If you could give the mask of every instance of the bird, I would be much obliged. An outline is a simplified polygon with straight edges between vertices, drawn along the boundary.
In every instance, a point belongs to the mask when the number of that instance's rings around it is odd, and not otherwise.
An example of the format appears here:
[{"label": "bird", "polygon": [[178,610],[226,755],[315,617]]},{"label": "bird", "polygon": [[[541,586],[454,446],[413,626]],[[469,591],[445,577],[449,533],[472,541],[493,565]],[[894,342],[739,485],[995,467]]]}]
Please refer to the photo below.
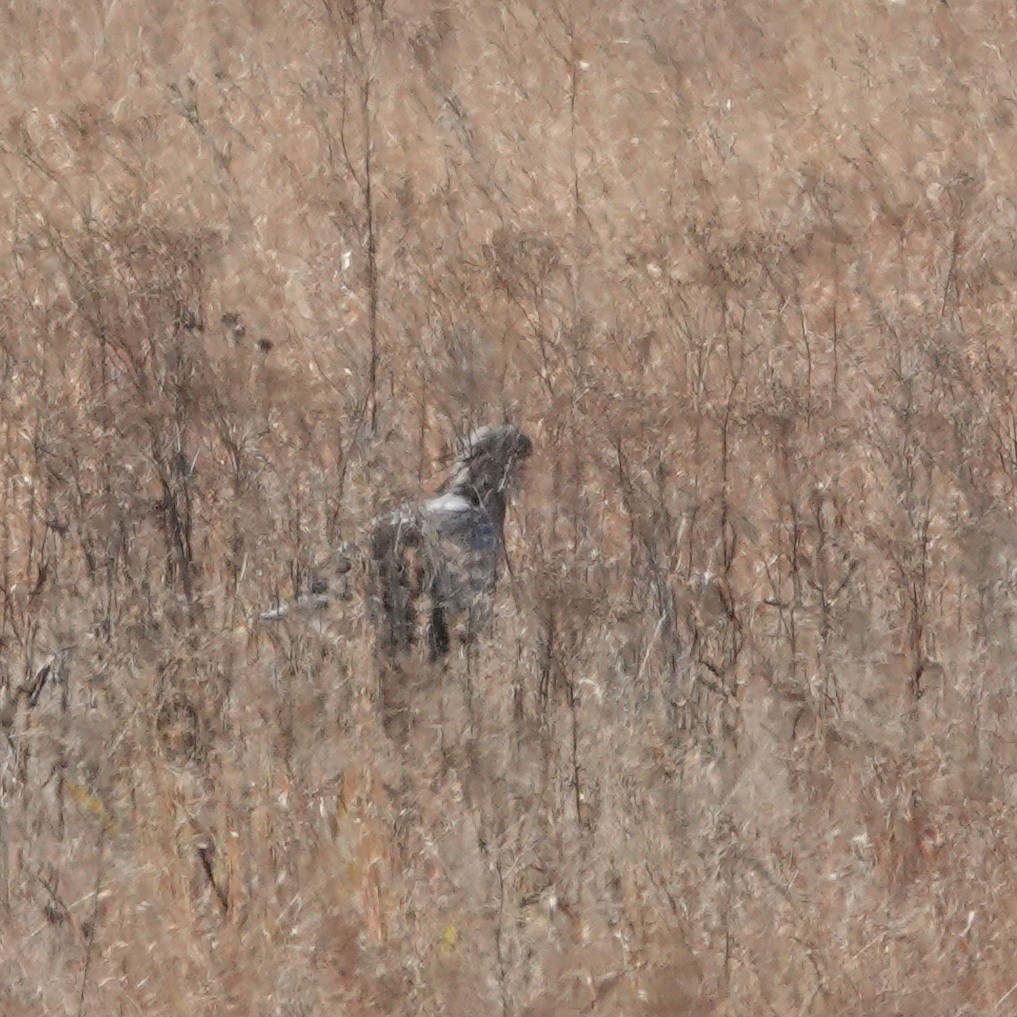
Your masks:
[{"label": "bird", "polygon": [[534,452],[531,439],[513,423],[477,427],[463,438],[448,475],[435,494],[379,514],[369,522],[362,545],[343,542],[315,569],[308,591],[289,604],[282,604],[260,615],[261,621],[277,621],[292,614],[315,615],[328,611],[339,597],[347,597],[352,573],[364,574],[371,616],[383,655],[395,658],[413,649],[422,623],[426,633],[427,655],[432,662],[447,656],[457,633],[464,645],[470,645],[489,627],[501,563],[505,555],[505,517],[524,465]]}]

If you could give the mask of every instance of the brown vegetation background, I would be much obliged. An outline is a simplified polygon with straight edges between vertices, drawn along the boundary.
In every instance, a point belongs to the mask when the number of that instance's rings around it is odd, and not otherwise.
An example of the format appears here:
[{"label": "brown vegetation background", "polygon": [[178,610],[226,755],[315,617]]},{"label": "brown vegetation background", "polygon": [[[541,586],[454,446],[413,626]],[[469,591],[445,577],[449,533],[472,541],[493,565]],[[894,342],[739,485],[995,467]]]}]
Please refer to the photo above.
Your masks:
[{"label": "brown vegetation background", "polygon": [[[1,13],[0,286],[0,1012],[13,1015],[90,1014],[960,1015],[1016,1013],[1017,571],[1014,292],[1017,281],[1017,11],[1001,2],[511,0],[454,5],[432,0],[99,0],[83,3],[12,1]],[[432,482],[453,433],[508,415],[531,433],[538,451],[509,521],[512,573],[501,587],[496,632],[474,657],[406,676],[417,714],[405,744],[386,737],[379,720],[377,664],[358,600],[341,605],[328,632],[254,629],[253,614],[301,585],[310,561],[385,505]]]}]

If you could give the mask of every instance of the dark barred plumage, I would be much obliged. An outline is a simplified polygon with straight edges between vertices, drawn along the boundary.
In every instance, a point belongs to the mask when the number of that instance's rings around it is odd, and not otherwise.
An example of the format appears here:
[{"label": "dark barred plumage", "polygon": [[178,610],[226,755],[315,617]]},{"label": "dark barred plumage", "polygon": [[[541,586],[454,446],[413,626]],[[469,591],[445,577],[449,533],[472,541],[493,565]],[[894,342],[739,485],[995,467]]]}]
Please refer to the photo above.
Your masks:
[{"label": "dark barred plumage", "polygon": [[[382,649],[391,656],[409,650],[416,641],[420,622],[425,621],[429,658],[436,659],[450,651],[453,633],[458,631],[463,643],[471,643],[489,622],[501,559],[505,555],[504,526],[507,504],[522,462],[533,452],[531,440],[512,424],[479,427],[465,439],[447,480],[433,498],[405,505],[375,518],[370,525],[365,562],[373,613]],[[355,555],[352,545],[344,544],[317,570],[309,592],[290,605],[284,605],[261,616],[262,620],[276,620],[295,610],[310,612],[326,610],[338,592],[347,586]]]}]

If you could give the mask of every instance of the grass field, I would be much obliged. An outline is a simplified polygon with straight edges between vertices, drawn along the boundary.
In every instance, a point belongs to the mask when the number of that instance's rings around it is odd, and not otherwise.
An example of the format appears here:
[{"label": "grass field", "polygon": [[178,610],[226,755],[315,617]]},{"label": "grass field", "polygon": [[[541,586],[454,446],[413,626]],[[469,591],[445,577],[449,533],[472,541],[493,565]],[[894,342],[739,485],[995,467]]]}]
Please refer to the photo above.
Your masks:
[{"label": "grass field", "polygon": [[[242,0],[12,0],[0,18],[0,595],[0,1013],[7,1015],[374,1015],[959,1017],[1017,1013],[1017,405],[1017,9],[1001,0],[623,1]],[[407,668],[404,691],[416,714],[405,740],[387,736],[378,710],[379,665],[361,597],[339,604],[326,631],[253,625],[256,612],[303,586],[310,563],[381,510],[438,482],[456,433],[506,418],[526,429],[536,449],[508,521],[509,556],[491,636],[472,654]]]}]

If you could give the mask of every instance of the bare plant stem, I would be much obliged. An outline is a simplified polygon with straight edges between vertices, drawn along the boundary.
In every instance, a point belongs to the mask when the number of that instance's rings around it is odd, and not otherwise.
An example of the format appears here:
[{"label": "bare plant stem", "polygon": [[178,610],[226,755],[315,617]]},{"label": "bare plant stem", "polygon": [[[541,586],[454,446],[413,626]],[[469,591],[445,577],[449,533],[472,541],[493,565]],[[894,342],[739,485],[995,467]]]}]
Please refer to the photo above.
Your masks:
[{"label": "bare plant stem", "polygon": [[85,933],[85,957],[78,996],[77,1017],[83,1017],[90,970],[94,954],[98,918],[101,901],[100,896],[106,861],[106,847],[109,825],[104,822],[99,838],[96,877],[93,892],[93,905],[91,915]]}]

